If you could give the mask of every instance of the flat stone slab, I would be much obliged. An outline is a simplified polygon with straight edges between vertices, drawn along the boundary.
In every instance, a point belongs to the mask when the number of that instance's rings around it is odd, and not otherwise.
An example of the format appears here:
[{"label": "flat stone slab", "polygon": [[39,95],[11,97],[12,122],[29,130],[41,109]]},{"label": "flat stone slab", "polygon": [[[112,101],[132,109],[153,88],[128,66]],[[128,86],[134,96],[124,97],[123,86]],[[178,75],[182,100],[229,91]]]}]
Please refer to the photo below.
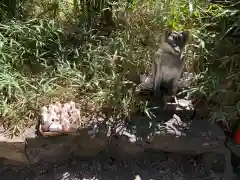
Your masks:
[{"label": "flat stone slab", "polygon": [[97,133],[93,136],[87,132],[91,131],[87,129],[83,129],[79,134],[73,135],[67,135],[51,137],[44,137],[38,136],[34,137],[26,137],[26,149],[27,155],[31,163],[46,162],[53,162],[65,160],[73,155],[83,157],[92,157],[96,155],[106,147],[108,142],[108,137],[101,133]]},{"label": "flat stone slab", "polygon": [[[0,137],[0,157],[5,164],[10,164],[19,165],[17,164],[23,165],[21,164],[27,165],[29,162],[25,154],[25,139],[20,137],[9,138],[1,134]],[[9,161],[6,161],[7,160]]]},{"label": "flat stone slab", "polygon": [[236,144],[234,141],[228,141],[226,144],[227,146],[230,150],[236,157],[240,158],[240,144]]},{"label": "flat stone slab", "polygon": [[205,120],[198,119],[194,120],[190,123],[184,123],[178,118],[174,118],[164,123],[164,125],[158,124],[158,129],[154,135],[154,136],[150,138],[149,143],[153,145],[154,149],[163,150],[174,152],[180,152],[185,153],[198,154],[203,153],[207,151],[213,151],[213,149],[220,148],[224,147],[225,135],[223,131],[216,125],[212,124]]},{"label": "flat stone slab", "polygon": [[[118,153],[114,155],[117,157],[120,153],[126,152],[126,149],[130,149],[129,153],[133,154],[133,148],[137,154],[138,153],[149,150],[157,151],[174,152],[185,154],[197,155],[201,155],[204,164],[208,169],[212,168],[214,161],[218,161],[220,159],[213,159],[220,157],[215,155],[221,155],[220,158],[224,160],[224,179],[231,179],[234,177],[231,162],[231,153],[225,145],[226,138],[224,133],[221,129],[217,124],[212,124],[207,120],[195,118],[190,121],[182,121],[180,117],[175,114],[170,120],[164,121],[165,116],[156,116],[156,118],[151,120],[147,117],[141,117],[133,119],[126,127],[123,126],[118,128],[116,131],[121,142],[125,140],[125,144],[124,148],[121,146],[118,147]],[[130,148],[126,148],[127,145]],[[126,138],[121,138],[124,136]]]}]

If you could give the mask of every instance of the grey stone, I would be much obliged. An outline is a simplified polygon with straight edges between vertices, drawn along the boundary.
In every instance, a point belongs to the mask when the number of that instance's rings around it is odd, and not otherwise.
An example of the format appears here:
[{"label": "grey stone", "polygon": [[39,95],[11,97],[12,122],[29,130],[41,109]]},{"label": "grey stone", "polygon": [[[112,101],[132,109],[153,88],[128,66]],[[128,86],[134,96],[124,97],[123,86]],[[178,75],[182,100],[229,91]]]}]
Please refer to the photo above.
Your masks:
[{"label": "grey stone", "polygon": [[[203,154],[203,157],[206,155],[209,156],[209,153],[219,154],[224,156],[225,162],[224,179],[229,179],[233,178],[233,172],[231,162],[231,155],[230,151],[226,148],[224,143],[226,138],[224,133],[217,124],[211,124],[209,121],[200,119],[194,119],[193,121],[186,123],[182,121],[179,117],[177,118],[175,117],[164,123],[160,123],[157,125],[158,129],[153,137],[148,140],[151,149],[162,151],[173,152],[178,152],[184,154],[200,155]],[[213,163],[212,158],[203,158],[204,165],[205,165],[206,169],[210,169]],[[205,160],[209,159],[209,161]]]},{"label": "grey stone", "polygon": [[[52,137],[47,137],[37,136],[35,128],[27,128],[21,137],[11,139],[4,136],[0,136],[0,157],[4,164],[32,164],[42,162],[54,162],[66,160],[72,155],[80,157],[94,157],[104,150],[108,151],[109,155],[117,159],[123,159],[130,156],[141,156],[145,151],[164,152],[177,152],[183,154],[202,156],[202,161],[207,169],[213,168],[218,163],[217,169],[224,169],[224,179],[229,180],[233,177],[231,162],[231,153],[225,145],[226,138],[224,133],[217,124],[212,124],[207,120],[195,118],[189,118],[190,115],[193,115],[191,110],[186,110],[183,106],[182,110],[176,109],[180,107],[174,106],[167,111],[155,112],[152,118],[142,116],[133,118],[128,123],[114,124],[107,128],[104,120],[98,125],[99,121],[90,123],[88,128],[84,128],[76,134]],[[233,151],[238,152],[239,146],[231,146]],[[171,113],[177,113],[173,116]]]},{"label": "grey stone", "polygon": [[[202,161],[206,170],[215,169],[221,170],[224,169],[224,173],[223,178],[227,180],[233,178],[234,176],[231,163],[231,154],[224,144],[226,139],[225,135],[218,125],[209,123],[209,121],[201,119],[187,120],[183,120],[175,114],[171,119],[164,121],[165,116],[157,116],[157,118],[153,120],[146,117],[139,117],[131,120],[130,125],[127,125],[117,128],[116,133],[118,135],[111,138],[110,149],[111,156],[118,159],[129,155],[133,156],[140,155],[146,151],[153,151],[158,152],[162,151],[167,152],[177,152],[177,153],[203,157]],[[134,137],[135,141],[131,141]]]},{"label": "grey stone", "polygon": [[230,150],[236,157],[240,158],[240,144],[236,144],[234,141],[228,141],[226,144],[227,146]]},{"label": "grey stone", "polygon": [[126,124],[122,123],[117,123],[119,124],[116,124],[113,132],[111,136],[110,137],[110,141],[109,145],[107,149],[109,154],[113,157],[117,159],[123,159],[126,157],[130,157],[137,156],[142,153],[143,153],[145,148],[144,145],[146,142],[142,139],[139,138],[134,131],[134,129],[129,129]]},{"label": "grey stone", "polygon": [[[192,105],[190,101],[183,99],[178,99],[176,100],[181,102],[179,103],[181,104],[182,101],[186,101],[185,104],[186,104],[185,107],[182,107],[178,102],[173,102],[174,103],[168,102],[167,101],[165,107],[164,105],[164,110],[161,108],[156,108],[153,106],[152,108],[152,106],[147,109],[149,113],[155,115],[153,116],[158,117],[158,121],[165,121],[168,119],[172,118],[173,114],[175,114],[179,116],[182,120],[183,121],[188,121],[192,119],[195,116],[196,112]],[[199,113],[201,113],[200,111]],[[187,102],[189,103],[186,103]]]},{"label": "grey stone", "polygon": [[88,133],[90,131],[87,129],[83,129],[85,130],[81,130],[81,132],[79,136],[75,136],[73,139],[73,146],[72,150],[74,155],[82,157],[92,157],[98,154],[105,149],[108,144],[109,137],[107,137],[106,133],[102,132],[98,132],[94,135],[92,135]]},{"label": "grey stone", "polygon": [[30,163],[25,155],[25,139],[21,137],[14,137],[12,138],[4,136],[4,134],[0,134],[0,158],[2,158],[2,163],[10,165],[10,164],[15,165],[20,164],[24,165],[28,165]]},{"label": "grey stone", "polygon": [[22,137],[23,135],[24,139],[29,138],[36,138],[37,136],[37,131],[35,127],[29,127],[31,128],[26,128],[25,131],[24,130]]},{"label": "grey stone", "polygon": [[225,162],[224,155],[222,154],[210,153],[206,153],[202,155],[201,159],[203,163],[203,165],[204,163],[206,167],[207,165],[207,168],[212,169],[215,171],[220,172],[224,172],[225,166]]},{"label": "grey stone", "polygon": [[115,159],[116,160],[124,161],[130,158],[134,158],[138,157],[142,155],[144,151],[144,145],[138,142],[132,143],[129,141],[128,137],[124,136],[113,136],[107,149],[108,156]]},{"label": "grey stone", "polygon": [[184,72],[183,71],[183,76],[179,79],[178,84],[179,88],[185,88],[189,87],[192,83],[194,79],[194,75],[192,73]]},{"label": "grey stone", "polygon": [[67,135],[51,137],[43,137],[39,136],[35,137],[26,137],[26,141],[27,143],[26,148],[26,152],[29,159],[31,163],[46,162],[53,162],[66,160],[68,158],[72,155],[79,156],[87,157],[96,155],[105,148],[108,142],[107,136],[102,133],[97,133],[93,135],[89,134],[90,129],[82,129],[79,133],[71,135]]},{"label": "grey stone", "polygon": [[[153,91],[153,77],[150,75],[137,75],[132,72],[132,74],[135,74],[131,76],[135,78],[131,78],[132,80],[138,84],[139,84],[139,87],[138,92],[141,93],[141,92],[144,93],[149,92],[149,93]],[[184,72],[183,71],[183,75],[177,82],[177,84],[180,89],[187,88],[191,85],[194,79],[194,75],[192,73]]]},{"label": "grey stone", "polygon": [[32,138],[26,138],[26,143],[27,141],[26,148],[26,153],[31,163],[32,164],[40,162],[53,162],[60,161],[64,159],[69,157],[69,155],[72,143],[72,136],[47,137],[43,137],[39,136],[38,137]]}]

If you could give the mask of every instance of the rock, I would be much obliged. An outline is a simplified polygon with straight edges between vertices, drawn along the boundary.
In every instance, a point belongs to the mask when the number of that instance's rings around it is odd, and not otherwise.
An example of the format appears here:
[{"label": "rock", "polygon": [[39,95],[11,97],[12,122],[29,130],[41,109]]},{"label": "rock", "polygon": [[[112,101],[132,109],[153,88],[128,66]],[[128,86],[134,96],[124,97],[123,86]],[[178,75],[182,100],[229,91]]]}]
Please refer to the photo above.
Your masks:
[{"label": "rock", "polygon": [[139,140],[136,134],[136,133],[131,132],[129,128],[127,128],[127,124],[123,123],[118,123],[114,129],[113,133],[110,138],[110,143],[107,150],[110,156],[115,159],[122,160],[129,157],[133,157],[137,156],[143,152],[144,152],[144,146],[145,142],[141,140]]},{"label": "rock", "polygon": [[[146,93],[151,94],[149,93],[153,92],[153,79],[151,75],[145,76],[147,75],[140,75],[140,77],[134,79],[138,79],[137,84],[140,84],[138,92],[141,93]],[[184,72],[183,71],[183,76],[178,80],[177,84],[180,89],[187,88],[191,85],[194,79],[194,75],[192,73]],[[139,80],[140,78],[140,82]]]},{"label": "rock", "polygon": [[189,108],[190,109],[192,105],[192,102],[188,100],[184,99],[181,99],[177,100],[180,107],[188,109]]},{"label": "rock", "polygon": [[139,92],[147,92],[151,93],[149,92],[153,91],[153,80],[152,76],[140,76],[141,85],[140,83],[139,86]]},{"label": "rock", "polygon": [[0,160],[0,164],[4,166],[11,166],[9,167],[16,166],[26,166],[29,164],[27,163],[23,162],[25,163],[18,161],[11,160],[9,159],[1,158]]},{"label": "rock", "polygon": [[235,143],[234,141],[227,141],[226,144],[227,146],[230,150],[236,157],[240,158],[240,145]]},{"label": "rock", "polygon": [[[224,179],[231,179],[233,176],[231,161],[231,155],[230,151],[226,148],[224,143],[226,138],[224,133],[217,124],[211,124],[209,121],[205,120],[194,119],[194,121],[184,122],[177,116],[176,116],[166,122],[160,122],[156,125],[157,129],[153,137],[148,140],[151,149],[161,151],[174,152],[178,152],[184,154],[200,155],[203,154],[215,153],[224,156],[225,164]],[[211,168],[213,163],[212,159],[207,158],[202,158],[204,163],[207,169]],[[207,162],[206,159],[210,159]]]},{"label": "rock", "polygon": [[225,166],[224,156],[223,154],[211,153],[207,153],[203,154],[201,158],[204,165],[209,167],[206,168],[210,169],[214,169],[212,170],[219,172],[224,172]]},{"label": "rock", "polygon": [[16,137],[10,138],[6,137],[2,134],[0,134],[0,158],[3,158],[2,163],[10,165],[10,164],[14,165],[18,164],[27,165],[29,164],[29,162],[25,154],[25,139],[21,137]]},{"label": "rock", "polygon": [[73,154],[77,156],[84,157],[92,157],[96,155],[106,148],[106,147],[108,144],[108,138],[110,137],[107,137],[106,133],[100,132],[96,132],[96,134],[94,135],[89,134],[89,130],[87,129],[83,129],[85,130],[81,130],[81,132],[79,136],[77,136],[73,137],[72,141],[73,147]]},{"label": "rock", "polygon": [[34,126],[30,128],[26,128],[23,134],[24,139],[29,138],[35,138],[37,135],[37,131],[35,127]]},{"label": "rock", "polygon": [[192,83],[194,79],[194,75],[192,73],[184,72],[183,71],[183,76],[179,79],[177,83],[178,83],[178,87],[181,88],[185,88],[190,87],[190,86]]},{"label": "rock", "polygon": [[94,135],[89,135],[89,129],[83,129],[79,134],[50,137],[43,137],[39,136],[31,137],[26,137],[26,141],[27,143],[26,148],[26,152],[29,159],[31,163],[46,162],[50,162],[63,161],[67,159],[72,155],[84,157],[94,156],[96,155],[105,148],[108,142],[108,138],[101,133],[97,133],[93,136]]},{"label": "rock", "polygon": [[27,141],[26,148],[26,153],[31,163],[32,164],[42,162],[54,162],[64,160],[69,157],[70,153],[71,145],[71,141],[72,137],[70,136],[64,136],[48,137],[44,137],[38,136],[40,137],[30,138],[26,137],[26,143]]},{"label": "rock", "polygon": [[136,175],[134,180],[141,180],[141,177],[138,175]]},{"label": "rock", "polygon": [[179,106],[177,102],[175,103],[166,103],[166,104],[163,111],[163,108],[156,108],[153,106],[150,107],[145,110],[147,112],[150,114],[151,114],[156,117],[158,117],[158,121],[165,121],[168,119],[172,118],[173,114],[175,114],[180,117],[183,121],[188,121],[192,119],[196,114],[195,108],[194,110],[192,103],[187,100],[183,99],[178,99],[179,102],[183,104],[182,101],[187,101],[188,103],[185,102],[185,106],[187,107],[184,107],[180,105]]},{"label": "rock", "polygon": [[[27,128],[22,136],[10,139],[0,135],[0,157],[4,164],[32,164],[42,162],[52,162],[56,163],[67,159],[73,155],[80,157],[94,157],[104,150],[108,150],[108,155],[116,159],[124,159],[128,157],[141,156],[145,151],[162,152],[175,152],[183,154],[197,155],[202,156],[202,160],[206,169],[214,168],[220,170],[224,169],[224,179],[231,180],[233,176],[231,161],[231,153],[225,146],[226,137],[224,133],[217,124],[211,124],[207,119],[193,118],[193,111],[184,107],[189,103],[183,101],[181,111],[176,106],[168,108],[168,111],[158,111],[152,112],[151,117],[143,116],[133,118],[128,122],[116,124],[109,121],[108,125],[103,119],[100,123],[98,120],[89,122],[89,127],[82,129],[77,133],[73,134],[51,137],[47,137],[37,136],[35,128]],[[237,154],[239,146],[231,146],[228,143],[228,147]],[[219,165],[215,167],[214,163]]]},{"label": "rock", "polygon": [[116,159],[123,159],[126,157],[133,157],[137,156],[142,153],[144,152],[144,143],[140,142],[136,142],[132,143],[127,136],[115,136],[111,138],[111,142],[108,149],[108,154],[109,152],[110,156]]},{"label": "rock", "polygon": [[231,152],[232,154],[232,164],[236,173],[237,171],[239,174],[240,162],[240,145],[234,142],[236,141],[233,140],[228,140],[226,143],[226,145]]},{"label": "rock", "polygon": [[[157,151],[172,152],[196,156],[202,155],[202,160],[207,170],[211,168],[215,168],[221,169],[223,165],[219,165],[218,167],[214,166],[214,161],[218,161],[220,164],[224,164],[224,175],[224,179],[231,179],[234,175],[232,170],[231,159],[231,154],[224,144],[226,139],[225,134],[217,124],[211,124],[208,120],[204,119],[193,118],[188,118],[184,119],[189,110],[183,109],[180,116],[175,114],[169,119],[170,114],[171,116],[171,111],[163,111],[155,113],[155,119],[153,115],[151,119],[147,117],[132,119],[130,123],[131,125],[124,131],[133,132],[129,134],[135,134],[137,140],[140,139],[146,143],[141,143],[141,147],[143,147],[144,151],[148,150]],[[131,153],[139,153],[136,150]],[[224,160],[224,162],[220,162],[219,160]],[[129,141],[130,137],[128,137],[128,142]],[[134,142],[132,146],[134,148]],[[135,146],[137,145],[135,142]],[[119,151],[123,151],[122,149]]]}]

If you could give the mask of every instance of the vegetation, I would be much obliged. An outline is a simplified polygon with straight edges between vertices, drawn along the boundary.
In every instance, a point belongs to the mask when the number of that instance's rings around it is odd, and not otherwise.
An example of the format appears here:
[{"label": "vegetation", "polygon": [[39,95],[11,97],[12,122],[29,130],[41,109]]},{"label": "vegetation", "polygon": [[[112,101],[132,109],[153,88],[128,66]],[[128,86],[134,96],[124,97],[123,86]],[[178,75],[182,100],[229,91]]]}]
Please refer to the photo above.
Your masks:
[{"label": "vegetation", "polygon": [[[176,29],[185,29],[190,31],[191,39],[185,53],[188,57],[186,70],[195,74],[195,80],[192,86],[186,91],[187,95],[196,102],[205,102],[211,111],[210,118],[213,122],[222,121],[228,129],[239,118],[240,108],[240,51],[240,20],[239,3],[231,4],[211,4],[205,1],[197,0],[148,0],[108,1],[61,0],[22,0],[0,2],[0,61],[1,65],[0,72],[0,121],[11,134],[19,133],[23,127],[35,124],[39,107],[44,104],[55,101],[66,101],[72,99],[81,104],[82,114],[87,121],[90,114],[102,108],[116,118],[127,118],[137,110],[145,108],[146,102],[136,98],[133,84],[128,79],[128,75],[132,73],[149,73],[152,55],[159,44],[163,30],[169,27]],[[112,4],[113,23],[107,14],[105,8]]]}]

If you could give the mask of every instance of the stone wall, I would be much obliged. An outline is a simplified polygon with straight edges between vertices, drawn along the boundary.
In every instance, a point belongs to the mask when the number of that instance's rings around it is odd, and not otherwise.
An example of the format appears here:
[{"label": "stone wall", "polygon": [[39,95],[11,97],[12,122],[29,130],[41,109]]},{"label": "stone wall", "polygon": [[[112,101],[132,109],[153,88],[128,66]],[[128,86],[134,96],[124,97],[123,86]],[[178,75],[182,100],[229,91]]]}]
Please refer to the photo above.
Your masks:
[{"label": "stone wall", "polygon": [[[176,110],[174,116],[165,112],[164,116],[159,113],[155,112],[156,118],[152,120],[147,117],[136,117],[126,124],[122,122],[111,126],[106,126],[106,123],[102,124],[92,123],[91,126],[82,129],[76,134],[51,137],[38,136],[36,128],[27,128],[21,137],[8,138],[1,134],[0,137],[0,157],[4,165],[20,165],[25,166],[37,163],[46,162],[51,162],[55,163],[66,159],[72,156],[76,156],[84,158],[93,157],[104,151],[109,156],[120,159],[126,156],[137,156],[146,151],[154,151],[177,152],[187,154],[202,156],[204,164],[207,168],[211,168],[214,162],[225,160],[224,164],[224,178],[230,179],[233,175],[231,161],[231,154],[229,150],[225,145],[226,138],[224,133],[219,126],[215,124],[211,124],[208,120],[200,118],[197,113],[194,118],[190,118],[193,112],[185,112],[181,110]],[[212,159],[212,157],[218,157],[218,159]],[[216,154],[221,155],[220,158]]]}]

